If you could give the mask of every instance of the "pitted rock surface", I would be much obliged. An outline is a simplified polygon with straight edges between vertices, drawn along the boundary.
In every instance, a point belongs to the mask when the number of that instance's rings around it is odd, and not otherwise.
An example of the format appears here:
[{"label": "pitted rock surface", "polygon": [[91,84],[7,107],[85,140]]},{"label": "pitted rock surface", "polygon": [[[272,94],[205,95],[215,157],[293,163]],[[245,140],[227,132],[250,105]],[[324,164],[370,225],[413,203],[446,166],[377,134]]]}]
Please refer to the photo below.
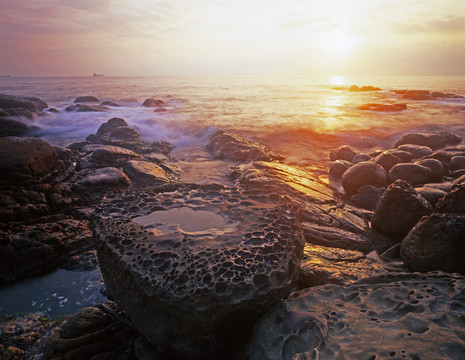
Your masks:
[{"label": "pitted rock surface", "polygon": [[251,360],[352,359],[465,359],[465,330],[463,325],[465,293],[465,280],[462,276],[443,273],[416,274],[393,273],[366,279],[348,286],[328,285],[310,288],[297,293],[281,303],[260,320],[256,327],[251,346]]},{"label": "pitted rock surface", "polygon": [[94,236],[103,275],[109,291],[134,322],[136,327],[151,343],[169,349],[178,358],[214,358],[224,341],[231,343],[245,325],[288,294],[297,279],[304,242],[301,230],[298,207],[279,195],[271,196],[266,192],[225,188],[219,185],[197,186],[171,186],[165,192],[157,193],[153,190],[107,197],[93,221]]}]

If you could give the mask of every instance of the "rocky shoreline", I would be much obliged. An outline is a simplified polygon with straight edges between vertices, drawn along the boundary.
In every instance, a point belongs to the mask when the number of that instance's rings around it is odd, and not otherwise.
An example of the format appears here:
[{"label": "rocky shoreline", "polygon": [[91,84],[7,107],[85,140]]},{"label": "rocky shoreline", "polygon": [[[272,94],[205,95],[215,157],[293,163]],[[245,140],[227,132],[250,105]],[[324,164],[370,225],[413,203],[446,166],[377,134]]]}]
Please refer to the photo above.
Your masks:
[{"label": "rocky shoreline", "polygon": [[[231,132],[219,131],[212,134],[206,148],[216,160],[226,159],[236,164],[225,176],[225,184],[182,184],[170,144],[158,141],[146,142],[121,118],[111,117],[92,135],[65,148],[53,146],[38,138],[24,136],[29,132],[13,117],[27,112],[40,116],[49,106],[39,99],[0,95],[3,130],[0,139],[0,169],[5,175],[0,182],[0,286],[62,267],[80,270],[100,266],[111,301],[83,309],[61,321],[49,322],[45,315],[6,316],[0,319],[0,358],[11,359],[265,359],[396,358],[426,358],[432,354],[458,360],[465,357],[465,332],[463,328],[465,229],[465,148],[459,136],[447,131],[408,134],[396,140],[394,147],[365,154],[353,147],[342,146],[330,152],[329,186],[315,175],[291,164],[269,148]],[[78,98],[68,111],[108,111],[102,107],[118,104],[94,105],[99,99],[87,96]],[[165,102],[149,98],[141,105],[161,109]],[[369,86],[349,91],[380,91]],[[406,98],[427,93],[398,93]]]}]

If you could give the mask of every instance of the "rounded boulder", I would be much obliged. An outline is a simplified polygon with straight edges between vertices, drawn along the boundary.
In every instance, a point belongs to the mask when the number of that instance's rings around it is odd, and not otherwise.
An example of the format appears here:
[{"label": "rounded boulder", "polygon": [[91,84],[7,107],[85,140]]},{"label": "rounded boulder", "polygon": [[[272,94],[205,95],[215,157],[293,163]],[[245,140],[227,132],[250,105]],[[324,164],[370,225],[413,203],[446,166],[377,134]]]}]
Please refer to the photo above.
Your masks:
[{"label": "rounded boulder", "polygon": [[385,170],[382,166],[370,161],[361,162],[353,166],[344,173],[342,177],[342,185],[348,198],[357,193],[359,188],[365,185],[371,185],[375,187],[383,187],[387,185],[388,181],[387,174]]}]

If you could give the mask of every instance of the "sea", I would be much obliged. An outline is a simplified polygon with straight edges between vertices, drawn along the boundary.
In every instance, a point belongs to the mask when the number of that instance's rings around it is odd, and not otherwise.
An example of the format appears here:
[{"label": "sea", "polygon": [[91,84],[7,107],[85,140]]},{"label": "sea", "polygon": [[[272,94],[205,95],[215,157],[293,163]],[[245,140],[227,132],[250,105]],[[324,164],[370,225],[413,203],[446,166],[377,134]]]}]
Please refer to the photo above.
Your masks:
[{"label": "sea", "polygon": [[[31,135],[39,137],[55,146],[67,146],[74,142],[84,141],[87,136],[96,132],[101,124],[113,117],[123,117],[130,126],[138,130],[145,141],[166,141],[174,145],[172,159],[181,171],[181,181],[203,183],[224,182],[227,169],[231,164],[215,161],[205,147],[211,134],[220,129],[235,132],[267,146],[285,157],[286,164],[297,165],[316,174],[323,180],[327,180],[330,149],[345,144],[357,147],[360,152],[368,153],[378,148],[389,149],[401,135],[411,132],[443,130],[452,131],[465,138],[465,98],[443,98],[435,100],[405,100],[393,90],[428,90],[465,96],[465,76],[377,76],[363,77],[321,76],[288,78],[280,77],[134,77],[90,76],[86,77],[0,77],[0,93],[13,95],[38,97],[57,110],[23,121],[35,129]],[[30,279],[0,290],[0,315],[43,311],[52,318],[74,312],[79,308],[103,300],[100,291],[103,286],[98,272],[72,274],[60,271],[35,279]],[[109,106],[110,110],[103,112],[68,112],[64,110],[76,100],[76,96],[93,95],[102,102],[108,100],[115,102],[121,106]],[[359,106],[368,103],[406,103],[407,110],[396,112],[382,112],[359,110]],[[166,111],[160,112],[141,105],[147,97],[163,100]],[[348,91],[352,85],[380,87],[380,91],[358,92]]]}]

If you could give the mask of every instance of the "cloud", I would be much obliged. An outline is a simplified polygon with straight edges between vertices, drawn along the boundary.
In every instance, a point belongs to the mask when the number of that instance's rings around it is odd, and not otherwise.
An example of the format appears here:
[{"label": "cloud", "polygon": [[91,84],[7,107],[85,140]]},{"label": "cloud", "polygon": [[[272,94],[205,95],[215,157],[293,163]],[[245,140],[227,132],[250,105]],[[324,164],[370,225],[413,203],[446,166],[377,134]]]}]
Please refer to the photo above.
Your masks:
[{"label": "cloud", "polygon": [[417,22],[413,21],[407,24],[403,23],[396,23],[392,25],[392,27],[395,33],[404,34],[430,33],[449,34],[461,34],[465,32],[465,17],[452,17],[454,18],[440,19],[435,19],[429,20],[425,22]]}]

